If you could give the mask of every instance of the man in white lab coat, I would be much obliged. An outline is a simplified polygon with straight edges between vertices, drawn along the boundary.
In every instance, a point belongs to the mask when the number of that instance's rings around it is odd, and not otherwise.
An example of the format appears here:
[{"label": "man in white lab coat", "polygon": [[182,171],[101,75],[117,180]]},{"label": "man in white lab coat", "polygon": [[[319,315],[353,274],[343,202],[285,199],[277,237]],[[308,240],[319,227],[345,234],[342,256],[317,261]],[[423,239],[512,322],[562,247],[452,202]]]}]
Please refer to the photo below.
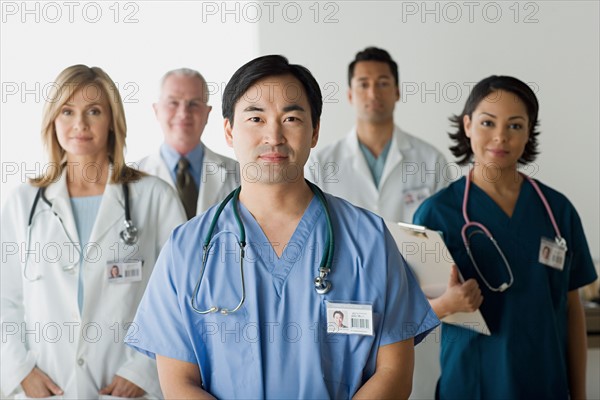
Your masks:
[{"label": "man in white lab coat", "polygon": [[208,103],[209,92],[206,82],[200,73],[194,70],[183,68],[167,72],[162,79],[160,99],[153,106],[154,112],[164,134],[164,142],[157,153],[147,156],[136,164],[139,169],[159,177],[171,184],[178,192],[187,215],[188,219],[205,211],[208,207],[221,200],[239,184],[239,167],[236,161],[213,152],[200,141],[212,107]]},{"label": "man in white lab coat", "polygon": [[[347,136],[328,146],[313,152],[305,168],[305,175],[326,192],[343,198],[357,205],[376,213],[389,222],[412,222],[413,214],[423,200],[448,184],[442,175],[446,161],[443,155],[431,145],[420,139],[405,132],[395,125],[393,116],[395,105],[400,98],[398,66],[387,51],[372,46],[356,54],[348,69],[348,98],[357,113],[355,125]],[[433,337],[417,346],[412,398],[433,398],[435,391],[435,384],[440,371],[438,360],[440,347]]]},{"label": "man in white lab coat", "polygon": [[446,185],[442,173],[446,161],[442,154],[431,145],[405,132],[395,125],[393,115],[395,104],[400,98],[398,71],[397,64],[384,49],[369,47],[357,54],[348,71],[348,98],[356,112],[356,125],[346,137],[313,153],[306,167],[307,177],[327,192],[340,197],[378,214],[387,220],[397,222],[412,222],[412,216],[422,201]]}]

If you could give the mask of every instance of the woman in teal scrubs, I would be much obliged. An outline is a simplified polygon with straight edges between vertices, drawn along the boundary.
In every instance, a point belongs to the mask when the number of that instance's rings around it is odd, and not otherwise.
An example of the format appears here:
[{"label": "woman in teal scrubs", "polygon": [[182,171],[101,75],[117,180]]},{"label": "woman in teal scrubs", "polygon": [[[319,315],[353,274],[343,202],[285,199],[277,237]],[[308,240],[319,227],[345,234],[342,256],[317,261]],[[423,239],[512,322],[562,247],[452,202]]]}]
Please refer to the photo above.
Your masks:
[{"label": "woman in teal scrubs", "polygon": [[[577,289],[593,281],[597,278],[580,219],[574,207],[564,195],[519,173],[518,166],[533,161],[537,153],[538,100],[532,90],[520,80],[505,76],[491,76],[478,83],[470,94],[462,114],[451,119],[458,131],[449,135],[455,144],[451,149],[460,164],[473,163],[467,176],[460,179],[427,200],[416,212],[413,222],[443,232],[446,244],[465,279],[476,278],[483,295],[483,302],[480,309],[492,333],[488,337],[454,325],[442,324],[441,373],[437,392],[438,398],[511,398],[585,398],[586,336],[583,310]],[[490,237],[496,240],[497,248]]]}]

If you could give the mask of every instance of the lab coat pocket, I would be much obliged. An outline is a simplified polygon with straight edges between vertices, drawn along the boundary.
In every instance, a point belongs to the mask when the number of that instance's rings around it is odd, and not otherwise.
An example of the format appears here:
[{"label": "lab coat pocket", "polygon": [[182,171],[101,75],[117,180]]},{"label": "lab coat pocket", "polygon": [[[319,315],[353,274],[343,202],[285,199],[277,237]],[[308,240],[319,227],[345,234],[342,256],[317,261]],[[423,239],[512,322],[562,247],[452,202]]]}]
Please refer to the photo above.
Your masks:
[{"label": "lab coat pocket", "polygon": [[105,293],[101,297],[98,294],[98,298],[106,298],[114,304],[115,309],[111,315],[111,319],[121,319],[127,321],[132,321],[136,310],[144,291],[145,286],[140,282],[125,282],[123,283],[107,284]]},{"label": "lab coat pocket", "polygon": [[108,399],[117,400],[139,400],[146,399],[146,397],[141,397],[131,398],[123,397],[108,395],[99,395],[98,399],[101,400],[110,400]]},{"label": "lab coat pocket", "polygon": [[[369,359],[373,353],[372,349],[376,344],[375,335],[371,336],[355,334],[325,333],[320,341],[321,363],[324,380],[330,395],[334,398],[350,398],[362,385],[363,376],[369,376],[373,374],[374,370],[376,351],[374,353],[373,359]],[[373,324],[376,335],[382,317],[379,313],[373,312]],[[322,317],[326,317],[326,305],[322,304]]]}]

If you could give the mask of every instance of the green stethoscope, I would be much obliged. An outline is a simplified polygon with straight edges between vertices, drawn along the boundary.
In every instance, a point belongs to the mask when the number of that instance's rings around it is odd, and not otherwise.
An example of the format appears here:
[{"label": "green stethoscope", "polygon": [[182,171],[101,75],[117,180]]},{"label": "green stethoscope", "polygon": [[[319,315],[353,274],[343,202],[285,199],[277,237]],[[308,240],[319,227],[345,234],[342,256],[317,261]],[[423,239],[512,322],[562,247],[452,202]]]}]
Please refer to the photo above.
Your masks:
[{"label": "green stethoscope", "polygon": [[[230,314],[239,310],[245,301],[245,284],[243,266],[243,262],[245,254],[246,238],[245,229],[239,214],[239,196],[241,189],[241,185],[228,195],[221,203],[216,211],[203,244],[202,268],[191,299],[191,305],[193,310],[200,314],[207,314],[215,312],[219,312],[224,315]],[[204,273],[214,231],[218,220],[223,210],[230,200],[233,200],[233,208],[234,216],[239,227],[240,237],[238,241],[241,255],[240,260],[240,276],[242,291],[241,297],[239,303],[232,309],[221,307],[215,305],[205,310],[199,310],[196,305],[196,300],[202,278]],[[328,208],[328,204],[323,193],[317,186],[310,182],[306,181],[309,186],[321,203],[324,209],[327,223],[327,237],[325,249],[322,257],[319,269],[319,275],[314,278],[314,287],[317,293],[321,295],[328,293],[332,287],[331,283],[327,278],[332,266],[334,250],[334,239],[330,213]]]}]

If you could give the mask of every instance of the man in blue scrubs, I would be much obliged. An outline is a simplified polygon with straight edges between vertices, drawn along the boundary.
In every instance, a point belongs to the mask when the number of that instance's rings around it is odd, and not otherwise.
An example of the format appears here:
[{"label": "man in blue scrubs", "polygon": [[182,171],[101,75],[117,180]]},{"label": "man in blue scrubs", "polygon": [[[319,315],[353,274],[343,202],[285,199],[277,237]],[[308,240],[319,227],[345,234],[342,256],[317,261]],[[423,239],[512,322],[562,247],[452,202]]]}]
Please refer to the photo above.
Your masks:
[{"label": "man in blue scrubs", "polygon": [[[128,344],[157,360],[161,386],[166,398],[381,398],[407,398],[411,391],[414,346],[439,322],[399,253],[382,219],[341,199],[320,192],[304,180],[303,167],[318,138],[322,99],[318,83],[306,68],[288,63],[283,56],[264,56],[248,62],[233,75],[223,94],[223,111],[226,141],[234,150],[241,167],[242,183],[239,199],[226,202],[220,214],[218,205],[176,229],[163,249],[127,340]],[[320,277],[323,256],[332,250],[332,265],[322,288],[330,284],[330,291],[316,291],[315,277]],[[334,311],[344,312],[346,328],[339,328],[335,322]],[[204,253],[202,243],[211,242]]]}]

